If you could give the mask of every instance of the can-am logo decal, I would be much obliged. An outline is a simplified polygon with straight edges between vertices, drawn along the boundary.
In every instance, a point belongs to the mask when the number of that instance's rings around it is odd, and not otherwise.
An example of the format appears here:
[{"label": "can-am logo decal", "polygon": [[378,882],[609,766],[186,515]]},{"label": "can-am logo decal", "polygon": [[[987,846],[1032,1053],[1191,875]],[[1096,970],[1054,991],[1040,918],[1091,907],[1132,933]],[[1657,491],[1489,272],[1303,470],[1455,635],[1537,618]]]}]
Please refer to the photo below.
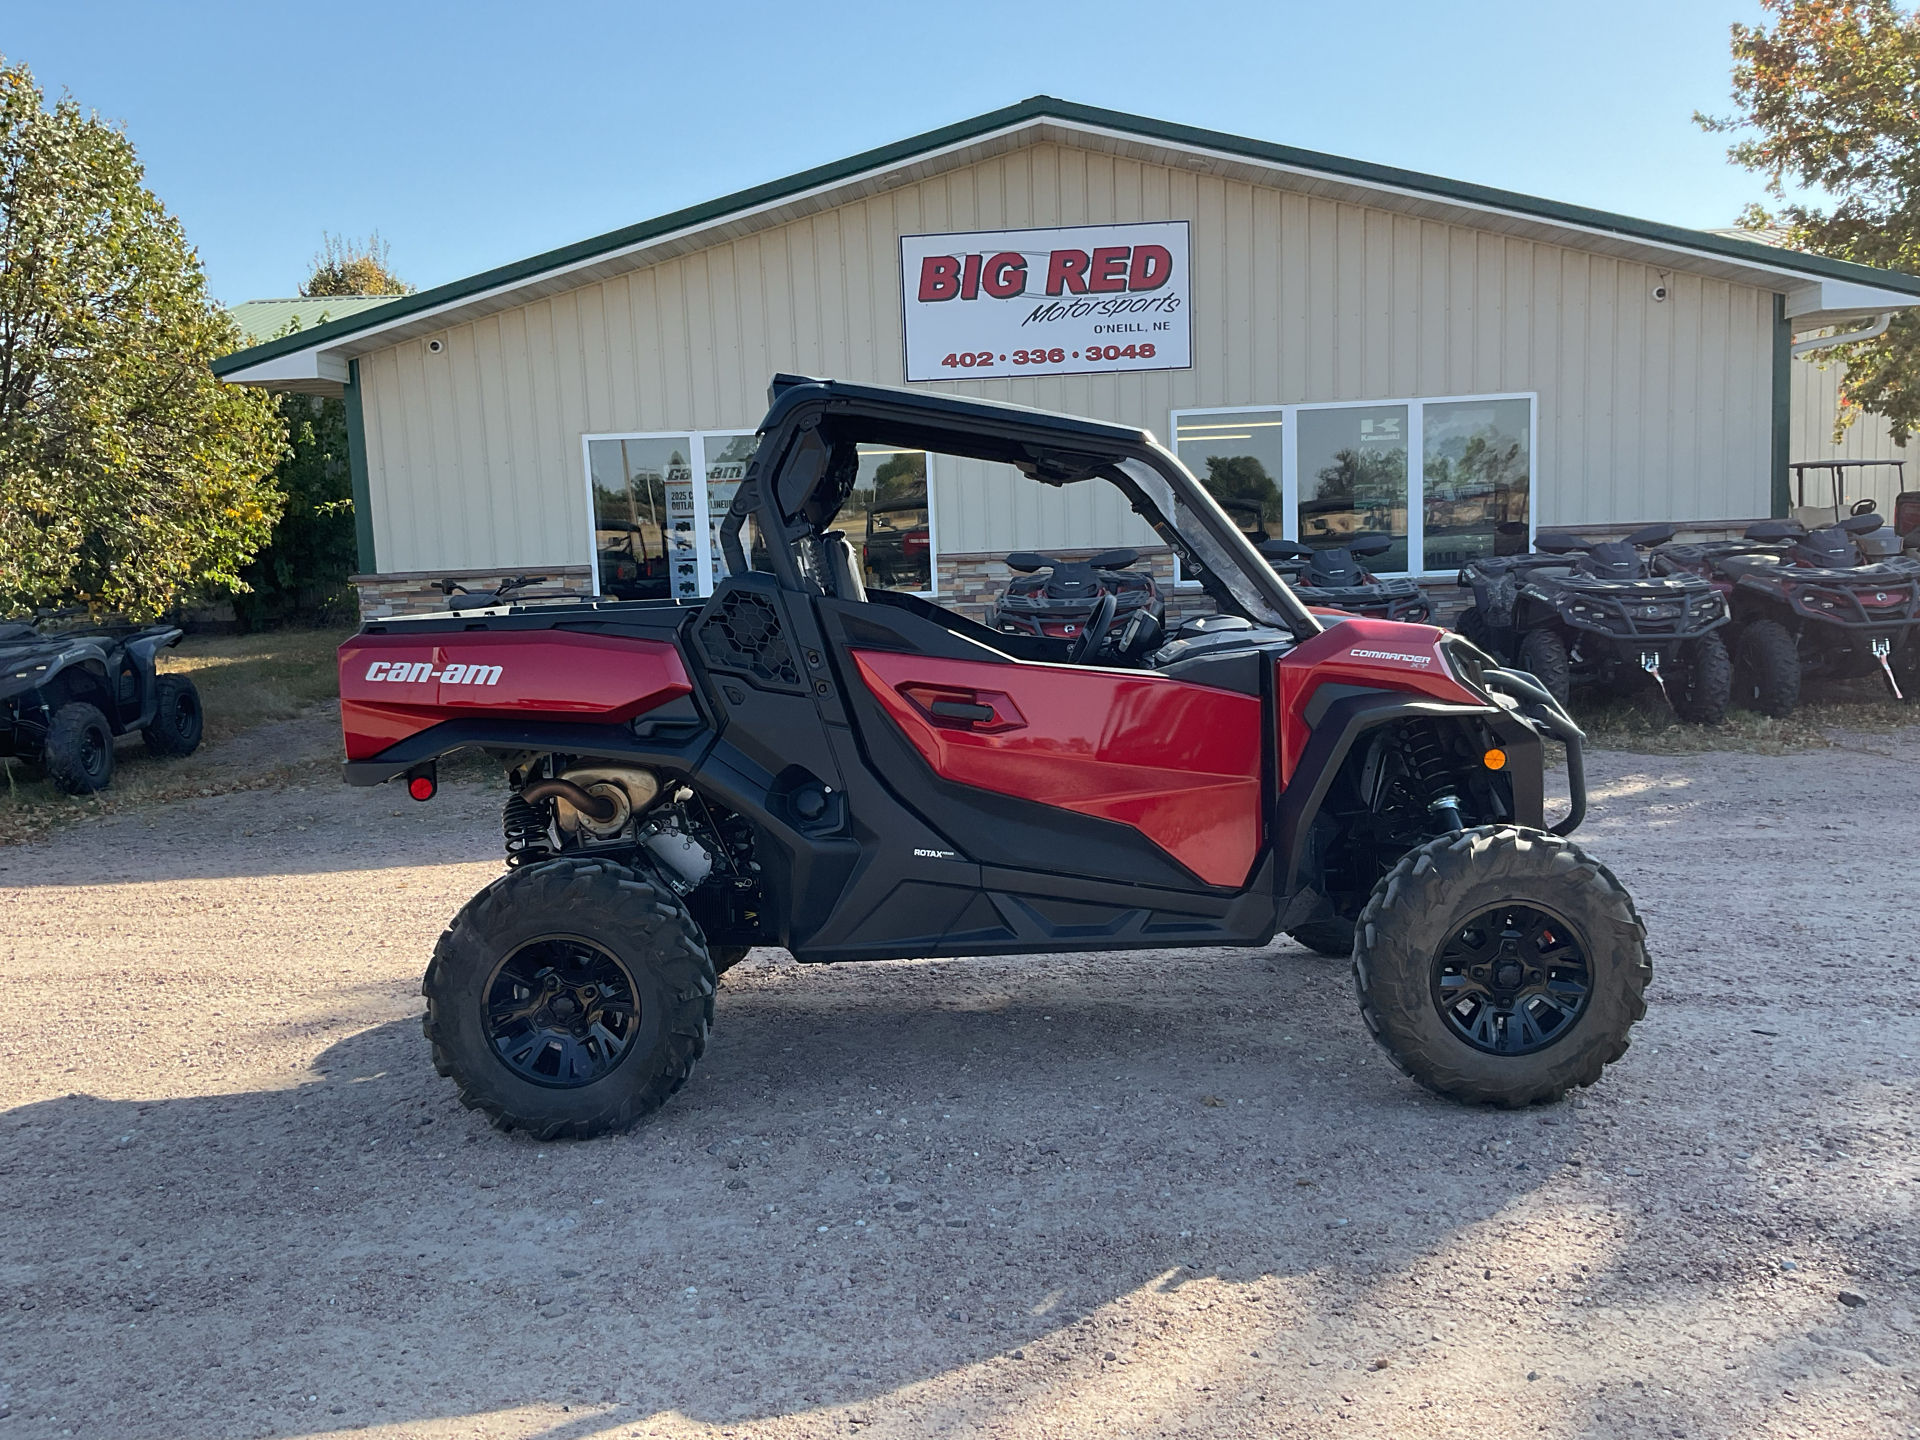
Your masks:
[{"label": "can-am logo decal", "polygon": [[369,667],[364,678],[371,682],[408,682],[437,681],[443,684],[497,685],[502,673],[501,665],[467,664],[452,664],[437,672],[431,662],[375,661]]},{"label": "can-am logo decal", "polygon": [[1428,655],[1355,648],[1348,652],[1350,656],[1355,658],[1398,661],[1421,667],[1431,666],[1432,657]]}]

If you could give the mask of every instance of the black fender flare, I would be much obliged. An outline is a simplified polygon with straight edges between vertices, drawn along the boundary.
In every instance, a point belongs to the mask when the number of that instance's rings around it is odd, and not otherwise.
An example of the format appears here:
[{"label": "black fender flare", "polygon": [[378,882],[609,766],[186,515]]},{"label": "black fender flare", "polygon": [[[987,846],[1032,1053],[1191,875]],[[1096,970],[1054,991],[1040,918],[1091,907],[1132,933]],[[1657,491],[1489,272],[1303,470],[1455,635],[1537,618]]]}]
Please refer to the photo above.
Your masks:
[{"label": "black fender flare", "polygon": [[[1327,706],[1313,727],[1313,735],[1280,796],[1276,812],[1275,839],[1280,859],[1281,895],[1292,894],[1300,888],[1299,869],[1309,831],[1337,774],[1358,742],[1372,729],[1403,719],[1481,720],[1496,734],[1508,752],[1515,812],[1513,824],[1544,829],[1544,751],[1539,723],[1495,704],[1478,705],[1443,701],[1407,692],[1382,691],[1346,696]],[[1579,731],[1568,725],[1569,776],[1574,800],[1574,812],[1553,829],[1563,834],[1578,824],[1585,810],[1584,775],[1579,763]]]}]

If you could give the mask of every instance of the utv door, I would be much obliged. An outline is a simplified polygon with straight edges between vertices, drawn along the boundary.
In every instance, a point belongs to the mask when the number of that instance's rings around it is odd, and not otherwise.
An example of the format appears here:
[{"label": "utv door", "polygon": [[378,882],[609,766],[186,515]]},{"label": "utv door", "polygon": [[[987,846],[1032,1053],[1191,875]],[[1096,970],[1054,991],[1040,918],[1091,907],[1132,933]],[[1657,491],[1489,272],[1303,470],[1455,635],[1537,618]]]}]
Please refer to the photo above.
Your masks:
[{"label": "utv door", "polygon": [[1264,698],[1138,671],[1020,662],[916,612],[925,602],[890,596],[865,602],[817,601],[855,727],[872,769],[903,803],[950,840],[960,857],[988,867],[1215,895],[1247,885],[1264,842]]}]

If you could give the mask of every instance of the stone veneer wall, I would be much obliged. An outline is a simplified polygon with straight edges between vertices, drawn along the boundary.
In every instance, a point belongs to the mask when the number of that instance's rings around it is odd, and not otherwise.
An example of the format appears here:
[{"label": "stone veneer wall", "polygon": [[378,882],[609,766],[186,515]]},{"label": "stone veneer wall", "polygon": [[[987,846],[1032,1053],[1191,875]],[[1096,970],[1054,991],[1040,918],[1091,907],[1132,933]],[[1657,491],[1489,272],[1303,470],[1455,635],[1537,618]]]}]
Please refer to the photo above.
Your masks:
[{"label": "stone veneer wall", "polygon": [[445,611],[448,597],[439,589],[442,580],[453,580],[474,593],[484,593],[521,574],[538,574],[547,577],[546,582],[515,592],[517,597],[587,594],[591,585],[591,569],[583,565],[531,567],[513,571],[430,571],[349,576],[358,595],[361,621]]}]

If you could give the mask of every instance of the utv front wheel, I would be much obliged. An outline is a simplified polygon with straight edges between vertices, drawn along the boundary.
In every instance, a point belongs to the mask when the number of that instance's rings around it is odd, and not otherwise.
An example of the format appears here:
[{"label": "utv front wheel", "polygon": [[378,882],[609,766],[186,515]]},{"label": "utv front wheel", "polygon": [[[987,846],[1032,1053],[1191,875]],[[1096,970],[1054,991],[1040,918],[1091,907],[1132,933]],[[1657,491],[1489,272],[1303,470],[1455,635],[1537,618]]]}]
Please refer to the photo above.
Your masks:
[{"label": "utv front wheel", "polygon": [[701,931],[669,888],[611,862],[565,859],[513,869],[473,898],[441,937],[422,986],[429,1005],[424,1024],[438,1072],[455,1080],[463,1105],[482,1111],[500,1129],[525,1129],[539,1139],[584,1138],[625,1129],[661,1105],[685,1083],[704,1050],[713,1015],[714,972]]},{"label": "utv front wheel", "polygon": [[104,714],[92,704],[71,701],[53,713],[46,740],[43,765],[56,788],[69,796],[96,793],[109,785],[114,769],[113,735]]},{"label": "utv front wheel", "polygon": [[1575,1086],[1591,1085],[1628,1047],[1628,1031],[1645,1014],[1644,991],[1651,975],[1643,926],[1627,893],[1611,873],[1569,841],[1540,831],[1488,825],[1436,840],[1408,853],[1376,887],[1356,926],[1354,967],[1361,1012],[1371,1032],[1399,1069],[1430,1090],[1453,1099],[1515,1107],[1557,1099]]},{"label": "utv front wheel", "polygon": [[1717,634],[1710,633],[1684,643],[1678,653],[1677,675],[1669,687],[1672,707],[1680,720],[1701,724],[1716,725],[1723,721],[1732,695],[1732,664],[1724,643]]},{"label": "utv front wheel", "polygon": [[1527,632],[1521,639],[1518,650],[1518,666],[1529,673],[1563,705],[1568,703],[1571,691],[1571,663],[1566,643],[1555,630],[1544,628],[1537,628]]}]

